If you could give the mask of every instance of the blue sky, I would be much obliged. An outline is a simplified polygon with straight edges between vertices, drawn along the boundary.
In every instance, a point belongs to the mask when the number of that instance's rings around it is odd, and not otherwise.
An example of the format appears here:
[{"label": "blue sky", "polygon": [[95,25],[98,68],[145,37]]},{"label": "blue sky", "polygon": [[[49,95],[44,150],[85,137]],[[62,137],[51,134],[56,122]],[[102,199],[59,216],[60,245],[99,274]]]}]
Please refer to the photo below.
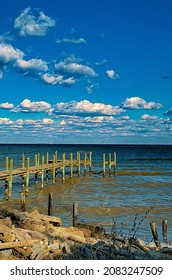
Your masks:
[{"label": "blue sky", "polygon": [[172,144],[172,19],[171,15],[172,5],[171,0],[120,0],[102,0],[82,1],[76,0],[22,1],[8,1],[0,4],[0,17],[1,21],[0,32],[0,143],[133,143]]}]

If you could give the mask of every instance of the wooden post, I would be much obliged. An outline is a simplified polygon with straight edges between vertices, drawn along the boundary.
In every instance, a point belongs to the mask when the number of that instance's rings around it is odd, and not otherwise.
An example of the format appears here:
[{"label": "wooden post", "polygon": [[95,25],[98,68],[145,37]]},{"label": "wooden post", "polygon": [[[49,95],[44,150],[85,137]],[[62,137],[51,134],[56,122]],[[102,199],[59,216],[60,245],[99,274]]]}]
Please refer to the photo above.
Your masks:
[{"label": "wooden post", "polygon": [[[57,150],[55,153],[55,163],[57,166],[58,155]],[[55,178],[57,181],[58,173],[58,168],[55,168]]]},{"label": "wooden post", "polygon": [[[4,193],[4,197],[7,201],[8,199],[8,180],[5,180]],[[9,170],[9,159],[10,158],[6,157],[6,164],[5,162],[6,171]]]},{"label": "wooden post", "polygon": [[108,160],[109,168],[109,177],[111,174],[111,153],[109,153],[109,162]]},{"label": "wooden post", "polygon": [[21,200],[21,212],[26,212],[26,207],[25,194],[24,192],[21,192],[20,196]]},{"label": "wooden post", "polygon": [[35,154],[35,159],[34,157],[35,162],[35,166],[38,166],[38,156],[39,155]]},{"label": "wooden post", "polygon": [[55,155],[53,155],[53,161],[52,165],[53,171],[53,176],[52,183],[55,184]]},{"label": "wooden post", "polygon": [[9,168],[9,159],[10,158],[6,157],[6,170],[10,169]]},{"label": "wooden post", "polygon": [[77,156],[78,166],[78,178],[80,175],[80,152],[77,152]]},{"label": "wooden post", "polygon": [[51,216],[53,212],[53,193],[51,193],[53,192],[49,193],[48,202],[48,215]]},{"label": "wooden post", "polygon": [[42,160],[41,169],[41,188],[43,188],[44,184],[44,156],[42,156]]},{"label": "wooden post", "polygon": [[13,176],[12,178],[13,164],[13,159],[10,159],[10,166],[9,173],[8,188],[8,199],[11,199],[12,193],[12,182]]},{"label": "wooden post", "polygon": [[76,227],[77,223],[78,209],[78,203],[74,202],[76,203],[73,203],[73,227]]},{"label": "wooden post", "polygon": [[103,177],[105,177],[106,168],[105,159],[105,153],[103,153]]},{"label": "wooden post", "polygon": [[57,162],[57,159],[58,155],[56,150],[55,155],[55,162]]},{"label": "wooden post", "polygon": [[90,152],[89,155],[89,170],[91,173],[92,169],[92,152]]},{"label": "wooden post", "polygon": [[49,162],[49,153],[47,151],[46,156],[46,164],[50,163]]},{"label": "wooden post", "polygon": [[23,152],[22,154],[22,167],[24,170],[25,166],[25,156]]},{"label": "wooden post", "polygon": [[38,153],[37,156],[37,164],[39,167],[40,163],[40,153]]},{"label": "wooden post", "polygon": [[116,152],[114,152],[114,175],[116,172]]},{"label": "wooden post", "polygon": [[158,240],[158,235],[155,222],[151,222],[150,225],[152,233],[154,240],[154,241],[157,247],[158,246],[159,248],[160,244],[159,239]]},{"label": "wooden post", "polygon": [[87,164],[86,166],[87,162],[87,153],[85,151],[84,156],[84,175],[86,175],[86,170]]},{"label": "wooden post", "polygon": [[28,194],[29,180],[30,173],[29,172],[30,161],[30,157],[27,157],[26,164],[26,190],[25,188],[26,196]]},{"label": "wooden post", "polygon": [[74,177],[73,176],[73,154],[71,151],[70,156],[70,178]]},{"label": "wooden post", "polygon": [[62,158],[62,183],[65,183],[65,153],[63,153]]},{"label": "wooden post", "polygon": [[162,230],[163,242],[166,243],[167,243],[167,220],[162,220]]}]

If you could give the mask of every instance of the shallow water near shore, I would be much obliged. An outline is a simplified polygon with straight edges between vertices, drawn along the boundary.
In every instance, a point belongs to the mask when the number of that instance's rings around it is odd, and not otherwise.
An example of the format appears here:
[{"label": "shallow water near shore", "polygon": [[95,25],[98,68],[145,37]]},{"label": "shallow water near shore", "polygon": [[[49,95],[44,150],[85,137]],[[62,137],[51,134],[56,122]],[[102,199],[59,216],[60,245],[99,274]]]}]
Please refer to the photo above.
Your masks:
[{"label": "shallow water near shore", "polygon": [[[112,173],[109,178],[108,171],[104,179],[101,174],[87,174],[85,177],[81,169],[81,177],[78,177],[76,172],[73,179],[69,179],[68,174],[65,184],[62,184],[60,176],[57,181],[53,186],[51,178],[47,184],[45,183],[43,189],[40,189],[41,185],[40,180],[35,187],[34,177],[31,177],[30,182],[29,193],[26,202],[27,211],[31,211],[37,209],[42,213],[47,213],[47,204],[49,192],[53,192],[54,214],[61,217],[64,225],[71,225],[72,221],[72,206],[73,202],[78,202],[78,221],[81,222],[103,226],[109,232],[111,232],[112,226],[116,222],[116,230],[121,232],[127,235],[132,229],[136,221],[137,235],[144,240],[151,241],[152,237],[149,223],[153,221],[156,223],[160,239],[161,239],[161,225],[162,219],[168,219],[168,239],[172,242],[172,212],[171,210],[172,196],[171,190],[172,186],[172,146],[154,145],[0,145],[0,169],[5,168],[5,157],[8,156],[14,159],[14,164],[21,162],[21,155],[24,151],[26,157],[30,156],[32,161],[34,155],[39,152],[42,156],[49,152],[51,158],[54,152],[58,151],[58,156],[61,160],[62,153],[65,152],[68,159],[70,151],[76,154],[77,151],[86,152],[93,151],[93,170],[96,173],[102,171],[102,154],[105,152],[108,160],[108,153],[117,152],[117,171],[115,177]],[[13,190],[12,201],[3,200],[4,182],[0,180],[0,205],[20,209],[20,202],[21,180],[15,177],[13,185]]]}]

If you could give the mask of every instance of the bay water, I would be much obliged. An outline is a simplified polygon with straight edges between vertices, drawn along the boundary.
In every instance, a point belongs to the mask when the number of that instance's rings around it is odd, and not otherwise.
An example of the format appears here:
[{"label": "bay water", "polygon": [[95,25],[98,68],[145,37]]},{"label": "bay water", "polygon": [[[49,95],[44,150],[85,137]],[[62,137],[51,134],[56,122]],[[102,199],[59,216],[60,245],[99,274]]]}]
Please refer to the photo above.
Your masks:
[{"label": "bay water", "polygon": [[[6,156],[14,159],[14,167],[21,166],[22,152],[26,157],[30,157],[32,163],[34,160],[34,155],[38,153],[45,156],[48,151],[51,160],[54,152],[58,151],[58,158],[61,159],[65,151],[67,159],[72,151],[75,158],[77,151],[81,152],[81,157],[83,157],[85,152],[92,151],[93,167],[93,173],[87,173],[85,177],[82,169],[80,178],[75,171],[73,179],[69,179],[69,174],[67,174],[66,183],[62,183],[60,171],[56,183],[52,185],[52,179],[50,175],[49,182],[44,184],[44,188],[41,190],[41,179],[36,186],[32,175],[30,179],[29,193],[26,202],[27,212],[36,209],[42,213],[47,214],[47,209],[48,193],[53,192],[53,215],[61,217],[64,225],[68,226],[72,224],[72,208],[73,202],[78,202],[78,221],[80,222],[102,226],[110,233],[112,230],[127,235],[135,233],[139,237],[150,242],[152,238],[149,222],[156,222],[158,233],[161,240],[161,224],[163,219],[168,219],[168,240],[172,240],[172,145],[92,145],[32,144],[0,144],[0,170],[5,169],[5,160]],[[14,178],[13,183],[13,192],[11,201],[4,200],[4,181],[0,181],[0,207],[4,206],[14,208],[20,210],[21,178]],[[102,176],[102,154],[106,152],[106,160],[108,160],[108,154],[116,152],[117,158],[117,165],[115,177],[113,173],[113,165],[111,177],[107,172],[105,177]]]}]

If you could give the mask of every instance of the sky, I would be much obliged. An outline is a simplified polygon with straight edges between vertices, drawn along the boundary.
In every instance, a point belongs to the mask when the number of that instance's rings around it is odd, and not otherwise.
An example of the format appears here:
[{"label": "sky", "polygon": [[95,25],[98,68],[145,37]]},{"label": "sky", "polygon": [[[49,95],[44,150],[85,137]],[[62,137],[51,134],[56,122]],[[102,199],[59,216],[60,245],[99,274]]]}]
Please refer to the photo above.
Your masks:
[{"label": "sky", "polygon": [[32,143],[77,144],[172,144],[172,16],[172,0],[82,0],[65,0],[33,1],[7,0],[0,4],[0,143]]}]

